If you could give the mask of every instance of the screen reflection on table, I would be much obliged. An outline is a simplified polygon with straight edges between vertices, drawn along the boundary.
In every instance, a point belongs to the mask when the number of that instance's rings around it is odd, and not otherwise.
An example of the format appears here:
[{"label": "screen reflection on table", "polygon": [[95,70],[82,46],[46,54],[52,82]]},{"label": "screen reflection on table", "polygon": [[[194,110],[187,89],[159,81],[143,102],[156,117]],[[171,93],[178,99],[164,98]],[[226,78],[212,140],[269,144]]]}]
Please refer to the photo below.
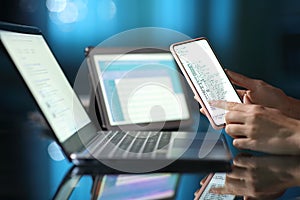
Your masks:
[{"label": "screen reflection on table", "polygon": [[[213,188],[209,191],[214,194],[223,195],[227,194],[234,195],[238,197],[244,197],[241,199],[291,199],[300,198],[300,156],[277,156],[273,155],[263,156],[256,156],[244,154],[240,154],[234,158],[232,172],[226,174],[226,180],[223,187]],[[205,179],[200,182],[203,183]]]},{"label": "screen reflection on table", "polygon": [[[138,174],[103,174],[97,171],[97,169],[88,167],[79,167],[73,166],[67,173],[61,182],[53,198],[54,200],[65,199],[110,199],[112,200],[116,199],[120,200],[131,199],[180,199],[179,188],[180,183],[184,179],[182,174],[172,173],[160,173]],[[199,180],[199,176],[195,176],[198,180]]]}]

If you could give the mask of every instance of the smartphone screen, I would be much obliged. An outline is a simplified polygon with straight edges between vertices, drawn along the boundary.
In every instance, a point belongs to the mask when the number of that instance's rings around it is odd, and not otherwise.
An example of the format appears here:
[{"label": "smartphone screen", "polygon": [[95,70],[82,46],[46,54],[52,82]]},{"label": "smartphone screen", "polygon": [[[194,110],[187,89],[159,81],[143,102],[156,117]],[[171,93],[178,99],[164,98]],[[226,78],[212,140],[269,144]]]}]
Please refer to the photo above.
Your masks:
[{"label": "smartphone screen", "polygon": [[231,83],[208,42],[205,38],[199,38],[197,39],[178,43],[171,45],[171,51],[174,57],[193,90],[195,95],[199,96],[201,100],[203,105],[208,113],[208,117],[214,127],[223,127],[225,124],[225,115],[226,111],[223,109],[217,108],[210,106],[209,102],[213,100],[222,100],[241,103],[241,101],[236,91]]}]

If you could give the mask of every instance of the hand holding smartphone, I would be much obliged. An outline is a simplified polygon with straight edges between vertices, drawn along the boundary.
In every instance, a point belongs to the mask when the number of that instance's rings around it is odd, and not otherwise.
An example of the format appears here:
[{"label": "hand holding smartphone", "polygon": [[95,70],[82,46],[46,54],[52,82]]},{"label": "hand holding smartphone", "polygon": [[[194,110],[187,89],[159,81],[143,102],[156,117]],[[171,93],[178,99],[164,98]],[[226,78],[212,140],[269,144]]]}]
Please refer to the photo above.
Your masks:
[{"label": "hand holding smartphone", "polygon": [[200,103],[204,110],[213,128],[218,129],[225,127],[225,116],[226,110],[214,107],[210,105],[210,102],[219,100],[242,103],[236,91],[214,53],[206,38],[198,38],[196,39],[176,43],[171,45],[170,50],[172,54],[184,75],[195,95],[200,99]]}]

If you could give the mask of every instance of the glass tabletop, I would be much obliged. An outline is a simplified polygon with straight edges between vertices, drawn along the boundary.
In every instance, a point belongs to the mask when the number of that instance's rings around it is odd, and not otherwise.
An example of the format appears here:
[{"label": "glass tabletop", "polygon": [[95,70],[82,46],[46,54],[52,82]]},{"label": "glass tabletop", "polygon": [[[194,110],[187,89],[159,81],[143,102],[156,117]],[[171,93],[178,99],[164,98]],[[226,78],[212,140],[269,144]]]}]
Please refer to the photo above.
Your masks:
[{"label": "glass tabletop", "polygon": [[[11,125],[0,131],[2,137],[1,144],[4,154],[4,160],[0,168],[1,198],[18,199],[195,199],[235,199],[241,199],[245,196],[254,199],[293,199],[300,198],[300,156],[282,156],[268,155],[256,152],[240,151],[231,145],[231,139],[227,136],[229,146],[234,157],[231,171],[226,174],[218,173],[210,180],[210,173],[158,173],[134,174],[104,174],[98,169],[94,167],[76,167],[66,159],[56,142],[54,141],[50,132],[33,123],[24,122],[15,126]],[[211,187],[219,187],[213,193],[207,194]]]}]

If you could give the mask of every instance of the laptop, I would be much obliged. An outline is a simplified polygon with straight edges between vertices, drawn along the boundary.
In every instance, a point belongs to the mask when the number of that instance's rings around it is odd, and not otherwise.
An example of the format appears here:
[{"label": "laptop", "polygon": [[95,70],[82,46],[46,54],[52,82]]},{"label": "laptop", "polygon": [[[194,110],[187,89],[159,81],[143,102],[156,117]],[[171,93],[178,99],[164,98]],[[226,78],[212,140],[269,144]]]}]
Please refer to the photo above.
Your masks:
[{"label": "laptop", "polygon": [[[14,66],[24,82],[52,131],[57,142],[68,159],[76,165],[93,165],[113,171],[133,173],[143,173],[152,171],[187,172],[195,172],[230,171],[230,163],[232,158],[223,136],[218,137],[218,139],[206,140],[199,136],[203,135],[195,132],[163,131],[106,130],[98,130],[78,98],[45,40],[40,30],[34,27],[4,23],[0,23],[1,52],[1,59],[9,59],[12,65]],[[206,134],[221,134],[217,133],[212,131]],[[208,143],[210,148],[206,148]]]}]

